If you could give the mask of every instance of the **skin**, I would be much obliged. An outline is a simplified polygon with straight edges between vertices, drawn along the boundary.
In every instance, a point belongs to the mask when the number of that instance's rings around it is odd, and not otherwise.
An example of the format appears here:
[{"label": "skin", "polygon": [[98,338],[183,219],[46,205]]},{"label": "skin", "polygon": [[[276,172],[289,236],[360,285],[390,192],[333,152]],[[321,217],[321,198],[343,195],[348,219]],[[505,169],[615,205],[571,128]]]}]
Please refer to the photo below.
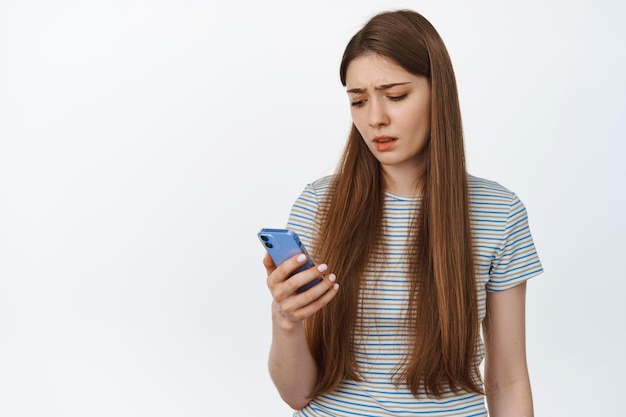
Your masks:
[{"label": "skin", "polygon": [[[346,74],[346,86],[351,105],[351,114],[354,124],[360,133],[369,149],[381,164],[385,176],[388,190],[405,195],[416,194],[417,186],[413,179],[421,177],[426,163],[426,149],[430,135],[430,105],[431,99],[429,82],[426,77],[411,74],[389,59],[373,54],[367,54],[353,60],[348,67]],[[376,147],[382,136],[383,141],[393,138],[392,148],[382,150]]]},{"label": "skin", "polygon": [[[419,178],[424,171],[427,146],[430,134],[430,87],[427,79],[407,72],[392,61],[374,54],[367,54],[352,61],[347,69],[346,82],[353,122],[370,150],[381,164],[389,191],[411,196],[418,193],[419,185],[412,179]],[[269,358],[270,374],[283,400],[294,409],[302,409],[310,400],[309,395],[317,378],[317,368],[309,350],[302,322],[331,302],[339,289],[334,274],[328,274],[321,283],[300,294],[295,290],[326,271],[326,265],[322,264],[289,278],[289,274],[305,262],[304,258],[294,257],[277,267],[267,254],[263,261],[267,274],[267,284],[272,296],[272,341]],[[532,398],[526,361],[525,340],[525,282],[508,290],[487,295],[487,315],[483,323],[485,350],[485,381],[486,395],[490,417],[533,416]],[[391,140],[393,144],[381,147],[380,143]]]},{"label": "skin", "polygon": [[268,363],[270,375],[282,398],[292,409],[300,409],[306,406],[310,400],[307,395],[311,392],[317,378],[317,367],[308,347],[304,330],[303,321],[330,302],[337,293],[339,286],[335,282],[336,278],[332,273],[324,277],[323,281],[302,293],[296,293],[297,288],[309,282],[327,269],[326,265],[322,264],[297,274],[288,279],[289,274],[305,262],[305,258],[297,255],[286,261],[277,267],[267,253],[263,260],[268,275],[267,284],[273,297],[272,308],[272,341]]},{"label": "skin", "polygon": [[483,322],[483,331],[485,347],[485,373],[484,377],[487,403],[490,415],[494,417],[509,416],[523,416],[530,417],[534,416],[531,387],[526,358],[525,325],[525,312],[526,282],[509,289],[496,293],[488,293],[487,300],[487,314]]}]

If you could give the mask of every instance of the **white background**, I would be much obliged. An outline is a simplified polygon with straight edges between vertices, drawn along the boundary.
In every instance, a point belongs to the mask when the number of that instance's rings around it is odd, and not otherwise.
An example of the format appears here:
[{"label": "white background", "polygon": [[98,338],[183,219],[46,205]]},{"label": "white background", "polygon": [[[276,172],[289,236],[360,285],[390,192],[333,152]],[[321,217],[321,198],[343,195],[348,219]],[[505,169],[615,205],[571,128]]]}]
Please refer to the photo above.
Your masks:
[{"label": "white background", "polygon": [[525,203],[545,273],[528,284],[528,354],[537,416],[606,416],[619,414],[626,352],[624,179],[626,127],[626,8],[621,1],[321,1],[309,2],[273,1],[3,0],[0,4],[0,416],[290,416],[265,371],[270,335],[270,302],[261,261],[264,251],[256,239],[258,228],[284,226],[291,205],[306,183],[333,171],[350,125],[347,99],[337,77],[341,53],[350,36],[376,11],[407,7],[421,12],[439,29],[453,60],[460,90],[469,166],[473,174],[496,180],[517,193]]}]

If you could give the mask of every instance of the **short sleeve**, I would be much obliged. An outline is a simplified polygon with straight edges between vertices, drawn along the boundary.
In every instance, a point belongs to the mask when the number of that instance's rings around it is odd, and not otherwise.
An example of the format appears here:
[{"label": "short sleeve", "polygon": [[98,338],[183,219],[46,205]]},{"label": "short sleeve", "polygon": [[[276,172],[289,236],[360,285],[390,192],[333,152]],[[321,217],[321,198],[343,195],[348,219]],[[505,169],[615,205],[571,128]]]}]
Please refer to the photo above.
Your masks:
[{"label": "short sleeve", "polygon": [[489,280],[487,284],[487,290],[493,292],[504,291],[542,273],[543,269],[530,231],[526,208],[518,197],[513,193],[507,217],[504,225],[500,246],[492,258],[489,273]]},{"label": "short sleeve", "polygon": [[321,178],[307,185],[293,204],[286,227],[298,234],[302,242],[311,255],[315,257],[312,247],[317,235],[319,228],[319,212],[321,202],[328,196],[332,186],[334,176],[331,175]]},{"label": "short sleeve", "polygon": [[316,216],[319,205],[319,198],[314,187],[309,183],[304,189],[292,206],[287,224],[287,228],[297,233],[308,251],[310,252],[312,247],[314,237],[317,229]]}]

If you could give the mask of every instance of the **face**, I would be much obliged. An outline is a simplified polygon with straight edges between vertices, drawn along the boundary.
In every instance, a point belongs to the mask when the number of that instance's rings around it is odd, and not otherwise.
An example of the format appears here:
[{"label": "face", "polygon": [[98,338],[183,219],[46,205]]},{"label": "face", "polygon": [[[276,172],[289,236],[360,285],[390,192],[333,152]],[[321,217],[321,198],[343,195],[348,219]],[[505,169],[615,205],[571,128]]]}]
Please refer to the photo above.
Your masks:
[{"label": "face", "polygon": [[423,170],[425,159],[425,151],[430,135],[430,86],[427,78],[411,74],[393,61],[375,54],[368,54],[355,59],[349,64],[346,74],[346,85],[351,105],[351,113],[354,124],[372,153],[382,165],[383,169],[387,174],[394,173],[421,174]]}]

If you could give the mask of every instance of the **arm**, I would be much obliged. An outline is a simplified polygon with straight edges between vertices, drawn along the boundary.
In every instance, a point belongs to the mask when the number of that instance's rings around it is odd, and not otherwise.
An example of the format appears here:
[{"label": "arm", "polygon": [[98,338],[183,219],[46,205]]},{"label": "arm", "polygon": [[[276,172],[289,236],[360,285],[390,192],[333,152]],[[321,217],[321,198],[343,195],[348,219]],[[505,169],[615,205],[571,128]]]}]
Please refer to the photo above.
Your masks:
[{"label": "arm", "polygon": [[525,282],[504,291],[487,293],[487,314],[483,323],[483,329],[485,344],[485,389],[489,414],[494,417],[533,417],[533,406],[530,382],[526,359],[525,336],[525,306],[526,284]]},{"label": "arm", "polygon": [[289,273],[305,262],[296,256],[276,267],[267,254],[263,261],[268,275],[267,282],[273,298],[272,307],[272,340],[269,358],[269,367],[270,375],[283,400],[294,409],[300,409],[307,405],[310,400],[309,396],[317,380],[317,366],[310,352],[306,338],[303,321],[327,304],[337,293],[338,285],[334,283],[336,277],[331,274],[318,284],[300,294],[295,293],[296,289],[315,278],[325,271],[326,265],[321,265],[299,273],[288,279]]}]

